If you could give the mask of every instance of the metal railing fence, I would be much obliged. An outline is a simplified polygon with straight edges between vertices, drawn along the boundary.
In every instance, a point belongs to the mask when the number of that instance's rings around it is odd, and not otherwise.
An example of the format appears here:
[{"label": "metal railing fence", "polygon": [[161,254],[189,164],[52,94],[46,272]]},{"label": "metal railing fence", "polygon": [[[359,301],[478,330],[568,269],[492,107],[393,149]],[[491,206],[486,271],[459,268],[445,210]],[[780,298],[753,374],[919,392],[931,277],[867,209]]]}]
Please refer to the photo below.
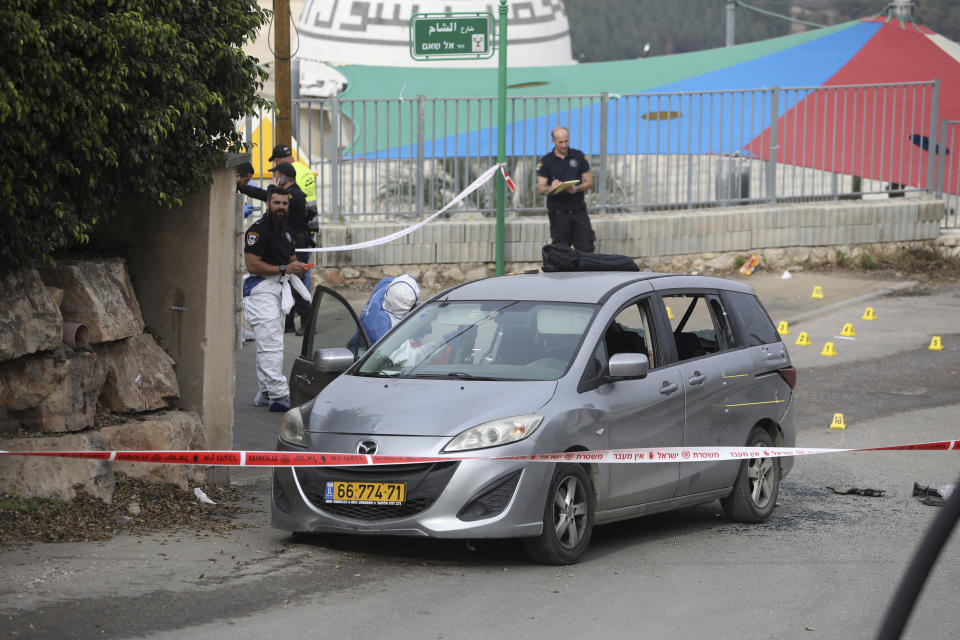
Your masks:
[{"label": "metal railing fence", "polygon": [[[587,153],[596,186],[587,201],[593,213],[636,211],[868,197],[902,196],[914,191],[937,191],[938,175],[957,180],[949,159],[938,164],[935,140],[956,134],[955,122],[938,123],[939,82],[930,82],[824,87],[767,88],[747,90],[508,98],[507,167],[519,188],[507,198],[508,215],[543,213],[544,201],[535,192],[537,160],[552,149],[549,132],[558,125],[569,128],[571,145]],[[419,216],[438,210],[496,160],[496,98],[425,98],[295,100],[293,126],[300,157],[317,173],[318,205],[325,221],[393,220]],[[466,199],[453,213],[491,215],[495,208],[493,181]],[[273,141],[254,137],[252,121],[247,123],[247,138],[265,166]]]},{"label": "metal railing fence", "polygon": [[937,178],[936,197],[944,199],[945,209],[945,216],[943,227],[954,229],[960,228],[960,159],[957,155],[960,141],[960,120],[949,120],[941,120],[935,151],[937,158]]}]

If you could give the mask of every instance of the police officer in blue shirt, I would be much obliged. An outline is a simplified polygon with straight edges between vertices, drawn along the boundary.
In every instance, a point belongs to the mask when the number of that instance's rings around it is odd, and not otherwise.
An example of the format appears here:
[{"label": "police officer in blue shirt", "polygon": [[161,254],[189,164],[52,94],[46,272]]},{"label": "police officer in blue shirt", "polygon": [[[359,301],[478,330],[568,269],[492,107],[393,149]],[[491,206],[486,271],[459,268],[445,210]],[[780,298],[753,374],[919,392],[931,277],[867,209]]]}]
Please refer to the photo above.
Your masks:
[{"label": "police officer in blue shirt", "polygon": [[546,201],[548,212],[552,243],[567,246],[573,245],[576,250],[593,253],[595,237],[587,211],[584,194],[593,187],[593,180],[588,160],[582,152],[569,146],[569,131],[564,127],[557,127],[551,132],[554,149],[540,159],[537,172],[537,194],[544,195],[563,182],[574,180],[580,180],[578,184],[570,186],[553,195],[548,195]]}]

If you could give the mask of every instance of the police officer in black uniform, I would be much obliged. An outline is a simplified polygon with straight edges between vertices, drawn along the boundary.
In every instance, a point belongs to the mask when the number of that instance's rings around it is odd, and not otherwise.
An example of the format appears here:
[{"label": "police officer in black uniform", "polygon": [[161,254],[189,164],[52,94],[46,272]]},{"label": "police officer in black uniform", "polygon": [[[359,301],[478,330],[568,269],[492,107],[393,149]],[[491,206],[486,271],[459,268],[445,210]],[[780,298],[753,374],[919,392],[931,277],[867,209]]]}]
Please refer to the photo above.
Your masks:
[{"label": "police officer in black uniform", "polygon": [[253,330],[256,339],[258,392],[253,402],[255,406],[269,405],[271,411],[285,411],[289,409],[289,385],[283,374],[283,348],[284,316],[282,306],[282,294],[286,286],[284,278],[299,277],[305,273],[307,265],[297,260],[294,254],[294,243],[286,228],[289,196],[285,189],[270,184],[267,215],[252,225],[245,233],[244,250],[245,266],[250,275],[243,284],[243,305],[244,315]]},{"label": "police officer in black uniform", "polygon": [[[305,248],[315,246],[308,226],[309,219],[317,214],[314,210],[308,210],[305,194],[296,182],[296,170],[289,162],[281,162],[274,167],[272,185],[286,190],[289,195],[289,204],[286,227],[297,248]],[[295,305],[285,320],[285,332],[300,335],[304,334],[309,314],[309,303],[294,292]],[[238,179],[237,190],[245,195],[265,201],[270,200],[268,191],[249,184],[241,184]],[[297,252],[297,260],[306,263],[310,257],[309,252]],[[300,328],[296,329],[294,321],[294,315],[300,315]],[[304,279],[305,284],[310,284]]]},{"label": "police officer in black uniform", "polygon": [[547,197],[546,201],[550,225],[550,234],[553,243],[568,246],[572,245],[576,250],[593,253],[595,238],[587,211],[584,194],[593,187],[593,180],[588,160],[582,152],[569,146],[569,131],[564,127],[557,127],[551,132],[554,149],[540,159],[538,166],[537,191],[538,195],[544,195],[561,183],[572,180],[579,180],[579,183]]}]

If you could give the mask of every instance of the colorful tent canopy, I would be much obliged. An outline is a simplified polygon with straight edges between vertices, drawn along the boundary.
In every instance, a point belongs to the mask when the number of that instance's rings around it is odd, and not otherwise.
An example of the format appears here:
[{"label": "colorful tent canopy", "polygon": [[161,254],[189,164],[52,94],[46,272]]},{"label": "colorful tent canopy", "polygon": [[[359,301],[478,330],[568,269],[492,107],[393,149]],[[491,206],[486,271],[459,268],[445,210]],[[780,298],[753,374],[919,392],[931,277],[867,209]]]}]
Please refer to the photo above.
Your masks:
[{"label": "colorful tent canopy", "polygon": [[[549,131],[559,123],[571,127],[571,144],[594,156],[602,150],[609,154],[742,153],[765,159],[772,142],[770,102],[753,94],[728,92],[777,87],[806,87],[812,90],[779,92],[776,107],[778,141],[783,142],[790,134],[811,144],[778,145],[777,161],[903,184],[925,185],[929,156],[937,145],[930,144],[932,95],[929,87],[902,89],[886,101],[861,89],[827,90],[839,86],[940,80],[936,117],[960,121],[960,46],[919,25],[879,16],[770,40],[719,49],[660,57],[570,66],[510,69],[508,96],[540,97],[552,106],[527,117],[524,109],[508,109],[507,156],[541,154],[549,149]],[[426,127],[423,156],[496,156],[495,111],[466,100],[453,106],[429,99],[486,97],[496,95],[496,69],[453,69],[344,66],[340,68],[349,83],[341,97],[345,114],[353,123],[354,140],[345,153],[356,158],[400,158],[417,156],[413,97],[426,95],[425,121],[452,123],[437,137]],[[599,131],[601,103],[597,97],[577,101],[549,100],[546,96],[595,95],[609,93],[607,139]],[[842,132],[830,154],[823,153],[823,141]],[[404,98],[389,106],[379,98]],[[957,153],[946,156],[956,171]]]},{"label": "colorful tent canopy", "polygon": [[[813,110],[820,113],[819,131],[809,128],[804,137],[796,146],[804,150],[803,156],[790,160],[791,149],[778,148],[776,156],[778,162],[788,162],[826,171],[845,173],[899,184],[926,185],[931,156],[938,149],[929,139],[936,139],[938,122],[930,123],[906,122],[908,114],[928,111],[932,105],[923,103],[927,98],[925,94],[905,89],[898,103],[871,101],[861,89],[848,89],[843,91],[823,92],[816,104],[809,99],[800,102],[777,120],[778,137],[796,129],[797,123],[810,121]],[[877,18],[863,24],[867,28],[876,28],[875,32],[844,65],[822,83],[823,87],[893,83],[923,82],[936,78],[940,80],[936,110],[938,119],[958,120],[960,114],[960,46],[921,26]],[[832,130],[847,131],[840,153],[818,154],[809,152],[817,147],[813,137]],[[767,141],[770,135],[769,130],[748,145],[748,149],[761,158],[769,158]],[[945,150],[955,171],[958,156]],[[880,155],[882,148],[891,151],[885,158]],[[847,109],[841,108],[840,101],[845,101]],[[886,138],[895,144],[884,144]],[[859,108],[850,106],[856,101]]]}]

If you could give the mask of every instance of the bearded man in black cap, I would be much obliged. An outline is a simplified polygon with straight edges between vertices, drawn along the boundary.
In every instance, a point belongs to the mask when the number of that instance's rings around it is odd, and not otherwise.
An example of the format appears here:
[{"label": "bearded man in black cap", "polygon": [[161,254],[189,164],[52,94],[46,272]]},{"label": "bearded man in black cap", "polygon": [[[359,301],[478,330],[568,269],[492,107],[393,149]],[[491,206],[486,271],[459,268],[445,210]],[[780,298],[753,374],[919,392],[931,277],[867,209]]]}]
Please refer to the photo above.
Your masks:
[{"label": "bearded man in black cap", "polygon": [[244,244],[245,266],[250,275],[243,283],[243,306],[244,316],[253,329],[256,341],[258,392],[253,401],[254,406],[269,405],[270,411],[288,411],[290,406],[289,385],[283,374],[283,332],[284,317],[292,304],[291,289],[300,289],[302,294],[309,299],[309,293],[298,278],[305,273],[307,265],[297,260],[294,254],[294,244],[286,228],[289,194],[271,184],[267,204],[267,214],[252,225],[245,233]]},{"label": "bearded man in black cap", "polygon": [[[286,221],[286,229],[292,238],[296,248],[307,248],[314,245],[308,227],[310,215],[307,209],[305,194],[296,182],[296,170],[289,162],[281,162],[274,167],[271,187],[285,190],[289,195],[289,206]],[[285,323],[285,332],[303,335],[309,315],[309,304],[294,292],[295,306],[287,317]],[[269,200],[269,191],[250,185],[242,185],[238,183],[238,191],[248,196],[265,201]],[[311,258],[308,252],[297,252],[297,260],[306,263]],[[300,328],[295,328],[294,315],[300,315]],[[309,270],[303,280],[309,289]]]}]

